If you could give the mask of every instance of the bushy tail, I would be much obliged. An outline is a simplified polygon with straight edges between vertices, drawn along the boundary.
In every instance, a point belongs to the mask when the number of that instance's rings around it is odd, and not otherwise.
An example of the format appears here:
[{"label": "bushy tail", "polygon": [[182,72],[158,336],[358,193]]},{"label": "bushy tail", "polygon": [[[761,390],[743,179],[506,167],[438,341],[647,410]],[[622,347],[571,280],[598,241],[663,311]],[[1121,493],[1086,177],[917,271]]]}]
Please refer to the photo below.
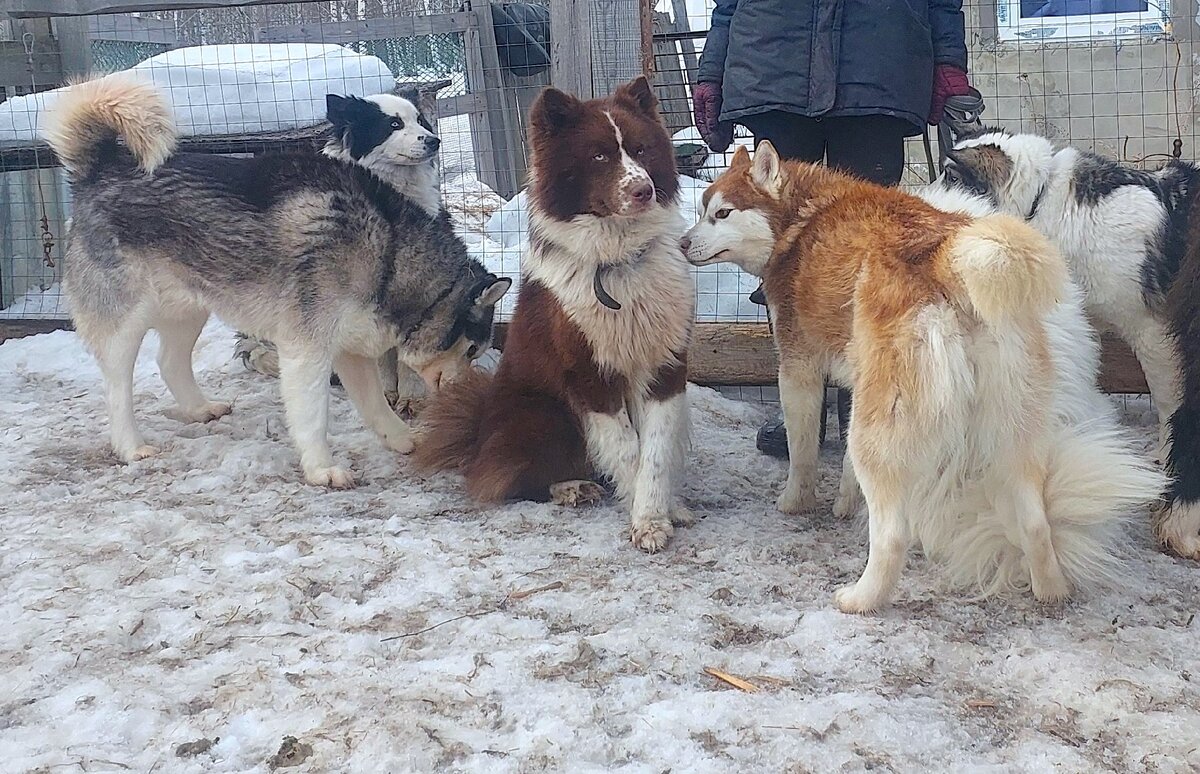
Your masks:
[{"label": "bushy tail", "polygon": [[74,85],[65,90],[45,119],[41,132],[66,168],[78,178],[89,176],[99,165],[120,153],[116,140],[120,137],[142,171],[151,172],[173,154],[177,141],[177,133],[169,106],[162,94],[154,85],[136,80],[127,75],[111,75]]},{"label": "bushy tail", "polygon": [[[1158,499],[1166,486],[1166,476],[1142,456],[1109,420],[1061,427],[1054,438],[1042,494],[1052,541],[1060,566],[1073,589],[1116,584],[1121,577],[1124,530],[1127,520]],[[1010,532],[1014,527],[1002,518],[973,519],[943,550],[949,572],[958,584],[976,586],[986,595],[1007,589],[1024,589],[1030,586],[1029,563]]]},{"label": "bushy tail", "polygon": [[1061,255],[1046,238],[1022,221],[1008,215],[990,215],[971,222],[958,234],[952,247],[953,268],[962,280],[971,303],[982,320],[989,325],[996,325],[1015,316],[1030,319],[1041,316],[1061,297],[1068,279],[1068,270]]},{"label": "bushy tail", "polygon": [[412,459],[418,468],[428,471],[462,471],[473,461],[478,444],[478,438],[483,406],[491,387],[493,375],[481,369],[471,368],[465,376],[444,387],[431,397],[420,413],[418,435]]}]

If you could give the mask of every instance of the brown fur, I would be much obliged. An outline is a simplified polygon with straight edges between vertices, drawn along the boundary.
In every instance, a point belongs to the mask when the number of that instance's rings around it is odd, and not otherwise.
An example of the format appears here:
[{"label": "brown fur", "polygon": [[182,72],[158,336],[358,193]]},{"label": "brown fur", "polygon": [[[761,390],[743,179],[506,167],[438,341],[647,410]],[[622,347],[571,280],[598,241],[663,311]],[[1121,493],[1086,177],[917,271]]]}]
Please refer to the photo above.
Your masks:
[{"label": "brown fur", "polygon": [[[457,470],[466,476],[468,492],[477,500],[547,499],[556,483],[594,477],[582,418],[592,413],[615,415],[625,409],[629,396],[642,390],[649,400],[664,400],[682,392],[686,385],[686,356],[668,346],[660,353],[639,343],[669,341],[666,334],[651,338],[642,328],[655,325],[650,317],[627,319],[640,339],[625,341],[616,325],[617,341],[604,341],[626,355],[624,360],[599,358],[591,340],[565,310],[564,303],[588,303],[589,299],[561,300],[549,286],[526,273],[496,376],[477,374],[440,392],[425,412],[414,458],[423,470]],[[623,171],[620,156],[621,149],[646,169],[661,204],[674,199],[678,185],[670,143],[647,82],[642,78],[617,89],[612,97],[585,103],[552,89],[545,91],[530,112],[534,170],[531,198],[537,214],[551,221],[569,222],[579,214],[606,218],[619,212]],[[553,245],[536,228],[531,231],[531,247],[541,261],[571,260],[561,246]],[[631,315],[636,307],[615,312],[601,308],[594,298],[595,315]],[[618,148],[612,123],[618,124],[623,144]]]}]

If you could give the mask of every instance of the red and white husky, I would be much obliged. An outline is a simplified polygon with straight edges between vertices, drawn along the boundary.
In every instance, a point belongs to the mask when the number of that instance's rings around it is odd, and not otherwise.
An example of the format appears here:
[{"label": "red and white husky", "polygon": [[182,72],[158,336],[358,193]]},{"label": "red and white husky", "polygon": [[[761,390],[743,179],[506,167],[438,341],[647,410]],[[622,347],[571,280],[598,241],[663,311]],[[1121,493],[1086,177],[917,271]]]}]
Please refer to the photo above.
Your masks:
[{"label": "red and white husky", "polygon": [[426,469],[461,470],[473,497],[486,502],[533,498],[570,504],[597,499],[601,491],[591,479],[597,474],[610,479],[619,498],[631,509],[632,543],[650,552],[665,547],[676,525],[689,523],[692,517],[676,500],[675,491],[687,444],[686,357],[694,314],[694,285],[679,243],[685,226],[676,203],[678,180],[671,144],[645,77],[619,87],[610,97],[585,102],[552,88],[543,92],[531,110],[530,249],[523,266],[523,283],[495,377],[480,372],[441,391],[425,411],[415,459]]}]

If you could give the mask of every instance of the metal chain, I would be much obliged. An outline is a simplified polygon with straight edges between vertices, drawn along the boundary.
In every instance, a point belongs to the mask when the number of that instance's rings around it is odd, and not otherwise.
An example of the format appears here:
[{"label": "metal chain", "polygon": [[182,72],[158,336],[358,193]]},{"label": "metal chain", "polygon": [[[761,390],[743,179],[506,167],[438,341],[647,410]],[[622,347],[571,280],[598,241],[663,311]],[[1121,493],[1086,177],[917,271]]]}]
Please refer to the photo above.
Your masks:
[{"label": "metal chain", "polygon": [[[46,267],[52,269],[56,266],[53,256],[53,252],[56,242],[56,237],[50,228],[50,224],[42,180],[42,169],[39,156],[36,136],[33,144],[34,172],[41,215],[40,221],[41,227],[41,238],[43,253],[43,262]],[[36,111],[37,101],[37,88],[34,59],[34,48],[35,36],[27,31],[22,37],[22,42],[26,58],[26,65],[29,73],[31,86],[30,96]]]}]

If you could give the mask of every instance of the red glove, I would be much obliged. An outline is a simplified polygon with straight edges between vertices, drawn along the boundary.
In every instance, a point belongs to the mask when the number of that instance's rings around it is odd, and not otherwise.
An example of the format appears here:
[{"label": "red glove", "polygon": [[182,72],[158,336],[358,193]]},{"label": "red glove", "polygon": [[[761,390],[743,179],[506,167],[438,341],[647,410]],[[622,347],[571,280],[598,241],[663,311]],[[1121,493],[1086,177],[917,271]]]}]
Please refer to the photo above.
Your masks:
[{"label": "red glove", "polygon": [[931,106],[928,122],[932,125],[936,125],[942,120],[947,99],[952,96],[966,96],[972,93],[970,84],[966,73],[955,65],[947,64],[937,64],[934,71]]},{"label": "red glove", "polygon": [[703,82],[693,86],[693,104],[695,124],[703,140],[714,153],[723,153],[733,143],[733,125],[729,122],[721,122],[719,118],[722,104],[721,83]]}]

